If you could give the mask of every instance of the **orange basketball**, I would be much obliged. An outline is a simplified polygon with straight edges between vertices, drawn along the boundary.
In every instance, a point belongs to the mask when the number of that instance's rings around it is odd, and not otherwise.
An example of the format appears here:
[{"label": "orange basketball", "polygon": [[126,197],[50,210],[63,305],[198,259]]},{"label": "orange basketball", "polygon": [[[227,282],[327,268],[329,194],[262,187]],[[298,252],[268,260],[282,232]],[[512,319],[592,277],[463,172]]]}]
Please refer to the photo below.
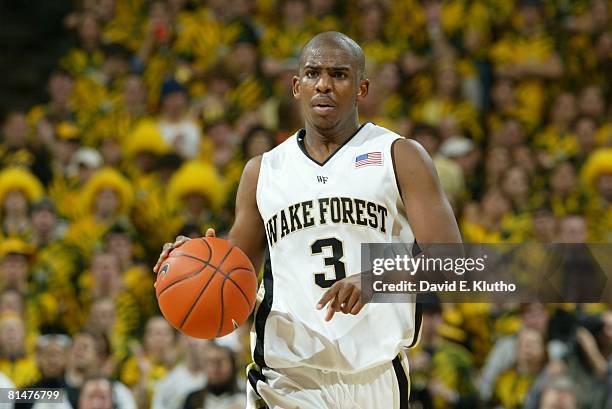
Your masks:
[{"label": "orange basketball", "polygon": [[203,237],[190,240],[171,252],[160,268],[155,285],[156,295],[162,314],[171,325],[187,335],[199,338],[210,339],[226,335],[245,322],[254,308],[257,289],[257,278],[252,264],[247,256],[239,249],[223,239],[207,237]]}]

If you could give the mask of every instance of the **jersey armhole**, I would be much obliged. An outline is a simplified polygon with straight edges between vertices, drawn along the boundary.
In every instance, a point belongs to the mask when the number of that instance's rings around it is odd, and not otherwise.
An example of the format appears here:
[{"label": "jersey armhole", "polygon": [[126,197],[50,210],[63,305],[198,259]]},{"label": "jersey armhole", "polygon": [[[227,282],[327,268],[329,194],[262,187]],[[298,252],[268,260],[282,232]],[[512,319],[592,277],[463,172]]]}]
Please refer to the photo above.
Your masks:
[{"label": "jersey armhole", "polygon": [[263,216],[261,212],[260,201],[260,186],[262,182],[262,172],[264,167],[264,163],[265,155],[269,152],[266,152],[261,155],[261,157],[258,174],[257,181],[255,197],[256,201],[256,205],[263,220]]},{"label": "jersey armhole", "polygon": [[390,153],[392,161],[392,165],[395,181],[396,187],[398,191],[400,198],[401,202],[403,199],[402,193],[397,174],[396,163],[396,159],[394,153],[394,146],[397,141],[403,138],[400,137],[396,139],[391,143]]}]

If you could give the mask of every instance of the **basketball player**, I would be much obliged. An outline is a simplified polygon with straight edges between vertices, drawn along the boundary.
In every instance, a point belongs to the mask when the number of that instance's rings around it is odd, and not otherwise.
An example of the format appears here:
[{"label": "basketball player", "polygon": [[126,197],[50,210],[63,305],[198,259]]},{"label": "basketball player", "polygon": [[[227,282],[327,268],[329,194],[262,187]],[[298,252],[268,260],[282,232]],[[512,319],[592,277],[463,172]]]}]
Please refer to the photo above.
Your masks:
[{"label": "basketball player", "polygon": [[[236,201],[236,217],[227,240],[248,254],[257,272],[263,263],[265,245],[269,249],[252,332],[253,363],[248,370],[248,400],[250,408],[314,409],[329,408],[407,409],[409,388],[405,349],[416,342],[420,320],[414,303],[368,304],[361,291],[360,243],[383,242],[460,243],[457,225],[448,202],[442,191],[430,157],[420,145],[372,123],[359,124],[357,106],[368,94],[369,82],[364,75],[365,58],[362,50],[352,39],[338,32],[326,32],[317,35],[304,46],[300,59],[298,75],[293,78],[293,93],[303,112],[305,127],[276,148],[248,162],[239,185]],[[188,240],[179,236],[174,243],[165,245],[155,272],[171,250]],[[207,236],[215,235],[210,228]]]}]

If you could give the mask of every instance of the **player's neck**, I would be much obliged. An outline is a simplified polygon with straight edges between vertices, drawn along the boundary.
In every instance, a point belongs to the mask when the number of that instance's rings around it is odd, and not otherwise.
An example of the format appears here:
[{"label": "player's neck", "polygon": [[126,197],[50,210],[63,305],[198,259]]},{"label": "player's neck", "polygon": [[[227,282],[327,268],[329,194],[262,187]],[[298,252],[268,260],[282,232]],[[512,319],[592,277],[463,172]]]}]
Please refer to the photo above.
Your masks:
[{"label": "player's neck", "polygon": [[349,123],[342,124],[335,128],[329,129],[320,129],[308,123],[305,124],[305,133],[304,142],[306,149],[311,156],[315,159],[323,161],[348,139],[352,137],[358,130],[360,126],[357,117]]}]

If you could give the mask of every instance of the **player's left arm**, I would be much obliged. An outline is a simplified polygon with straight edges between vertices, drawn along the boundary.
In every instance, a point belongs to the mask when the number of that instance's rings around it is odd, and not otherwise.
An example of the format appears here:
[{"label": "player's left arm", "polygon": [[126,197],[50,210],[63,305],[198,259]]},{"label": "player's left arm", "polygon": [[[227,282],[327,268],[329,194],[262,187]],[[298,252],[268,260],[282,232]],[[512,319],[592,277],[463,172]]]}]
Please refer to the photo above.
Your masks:
[{"label": "player's left arm", "polygon": [[404,139],[398,139],[393,145],[392,152],[396,177],[408,219],[417,242],[430,244],[441,243],[461,243],[461,238],[456,220],[451,207],[439,181],[432,159],[421,145],[412,140]]},{"label": "player's left arm", "polygon": [[[395,175],[405,209],[407,217],[417,242],[425,244],[446,243],[461,243],[461,238],[456,220],[451,207],[444,193],[440,183],[432,160],[423,147],[415,141],[404,139],[398,139],[392,146],[392,153]],[[350,313],[354,315],[358,314],[367,302],[361,289],[361,274],[355,274],[337,282],[325,292],[316,307],[320,310],[329,303],[326,320],[330,321],[336,312]]]}]

